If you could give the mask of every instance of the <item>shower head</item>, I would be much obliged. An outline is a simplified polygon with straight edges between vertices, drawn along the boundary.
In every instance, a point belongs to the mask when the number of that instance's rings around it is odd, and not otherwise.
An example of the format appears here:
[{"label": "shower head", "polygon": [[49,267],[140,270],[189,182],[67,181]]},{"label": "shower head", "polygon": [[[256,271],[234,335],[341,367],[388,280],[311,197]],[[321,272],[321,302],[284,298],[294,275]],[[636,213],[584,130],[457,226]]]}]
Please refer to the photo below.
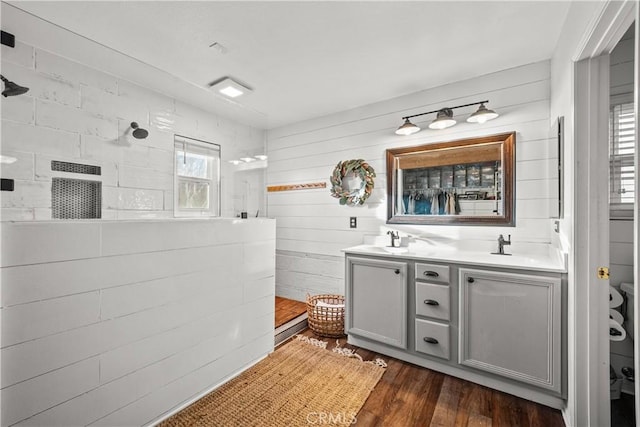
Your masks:
[{"label": "shower head", "polygon": [[132,135],[137,139],[144,139],[148,136],[148,132],[146,129],[140,128],[138,124],[136,122],[132,122],[131,124],[131,128],[133,129]]},{"label": "shower head", "polygon": [[28,92],[29,88],[20,86],[17,84],[5,78],[4,76],[0,75],[0,79],[5,83],[5,90],[1,93],[4,97],[20,95]]}]

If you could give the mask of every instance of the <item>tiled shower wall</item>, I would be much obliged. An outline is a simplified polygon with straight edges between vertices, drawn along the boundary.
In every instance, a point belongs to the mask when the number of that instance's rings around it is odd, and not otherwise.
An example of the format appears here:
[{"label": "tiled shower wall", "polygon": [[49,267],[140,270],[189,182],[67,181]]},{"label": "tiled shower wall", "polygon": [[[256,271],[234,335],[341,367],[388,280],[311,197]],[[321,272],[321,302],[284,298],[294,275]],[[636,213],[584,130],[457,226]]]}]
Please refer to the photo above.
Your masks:
[{"label": "tiled shower wall", "polygon": [[[163,218],[173,216],[173,139],[175,134],[203,140],[222,145],[222,177],[221,200],[223,216],[234,216],[245,207],[240,205],[242,200],[263,200],[264,185],[246,186],[236,185],[235,181],[245,179],[226,160],[239,157],[244,152],[264,152],[264,131],[235,123],[172,98],[80,64],[38,48],[17,41],[14,49],[2,44],[1,59],[2,75],[30,89],[26,95],[2,98],[1,154],[17,158],[14,164],[2,164],[1,177],[15,179],[15,192],[1,192],[1,221],[51,219],[51,159],[101,166],[103,187],[102,218],[109,219]],[[129,125],[134,121],[150,132],[145,140],[133,139]]]}]

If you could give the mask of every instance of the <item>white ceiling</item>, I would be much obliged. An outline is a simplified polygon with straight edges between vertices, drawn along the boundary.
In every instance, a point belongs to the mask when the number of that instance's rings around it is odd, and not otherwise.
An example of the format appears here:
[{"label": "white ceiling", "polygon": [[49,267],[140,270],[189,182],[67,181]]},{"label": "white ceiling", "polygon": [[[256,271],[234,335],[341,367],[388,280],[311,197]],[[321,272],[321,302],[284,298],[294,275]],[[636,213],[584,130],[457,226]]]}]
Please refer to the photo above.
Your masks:
[{"label": "white ceiling", "polygon": [[[566,1],[514,1],[334,2],[102,1],[15,1],[10,4],[33,15],[26,18],[15,15],[2,21],[3,30],[13,32],[18,40],[26,38],[57,53],[146,85],[221,115],[226,115],[250,125],[262,128],[272,128],[348,109],[500,70],[551,58],[570,4]],[[255,92],[233,103],[215,98],[207,85],[225,75],[251,86]],[[36,16],[103,45],[85,41],[84,47],[70,36],[65,43],[41,30],[30,32],[28,28],[43,25]],[[128,56],[114,61],[104,46]],[[216,41],[227,49],[224,54],[208,46]],[[3,4],[3,15],[16,10]]]}]

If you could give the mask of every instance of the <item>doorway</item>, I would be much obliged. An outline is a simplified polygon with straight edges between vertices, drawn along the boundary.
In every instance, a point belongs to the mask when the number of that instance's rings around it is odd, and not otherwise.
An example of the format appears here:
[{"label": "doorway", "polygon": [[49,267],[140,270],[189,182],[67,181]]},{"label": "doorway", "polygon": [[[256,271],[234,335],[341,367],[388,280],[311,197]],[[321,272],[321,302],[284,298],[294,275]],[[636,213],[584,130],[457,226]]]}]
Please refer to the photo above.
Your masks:
[{"label": "doorway", "polygon": [[633,269],[633,231],[634,227],[633,208],[635,200],[635,172],[634,163],[636,122],[634,108],[634,92],[635,24],[632,24],[610,53],[610,61],[609,86],[610,90],[609,147],[609,243],[610,283],[612,296],[610,300],[610,321],[614,327],[610,331],[610,373],[611,425],[618,427],[635,427],[635,403],[634,334],[633,321],[635,310],[633,299],[635,292]]},{"label": "doorway", "polygon": [[[603,160],[608,158],[610,87],[610,54],[635,18],[636,24],[636,46],[638,38],[638,2],[608,2],[598,20],[590,31],[588,39],[576,54],[574,70],[574,130],[573,149],[574,181],[573,210],[574,214],[572,251],[573,259],[573,313],[569,313],[573,324],[570,348],[573,352],[572,367],[570,371],[571,417],[576,425],[611,426],[609,316],[609,276],[595,274],[610,265],[609,162]],[[633,210],[634,221],[633,268],[634,283],[638,284],[638,207],[636,203]],[[638,386],[635,382],[635,412],[638,420]],[[634,88],[634,108],[637,112],[638,93],[637,84]],[[636,84],[638,74],[638,58],[635,58],[634,74]],[[634,353],[638,354],[638,339],[634,342]],[[638,303],[638,291],[633,296],[634,305]],[[634,359],[634,369],[638,371],[638,358]],[[633,328],[638,329],[638,319],[636,315]],[[637,155],[633,161],[637,171],[638,161]],[[637,184],[634,190],[637,196]]]}]

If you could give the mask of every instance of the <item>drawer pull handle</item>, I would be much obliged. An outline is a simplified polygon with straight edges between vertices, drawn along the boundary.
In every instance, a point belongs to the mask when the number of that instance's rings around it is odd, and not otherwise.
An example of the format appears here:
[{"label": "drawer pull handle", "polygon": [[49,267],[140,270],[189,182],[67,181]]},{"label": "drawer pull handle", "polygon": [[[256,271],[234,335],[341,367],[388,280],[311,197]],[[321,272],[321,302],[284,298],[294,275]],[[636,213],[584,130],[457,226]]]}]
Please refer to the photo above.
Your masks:
[{"label": "drawer pull handle", "polygon": [[430,299],[426,299],[425,301],[424,299],[424,304],[433,306],[437,306],[439,305],[438,301],[437,301]]},{"label": "drawer pull handle", "polygon": [[395,269],[394,272],[396,274],[400,274],[400,270],[399,269]]},{"label": "drawer pull handle", "polygon": [[476,280],[472,277],[468,277],[467,279],[468,283],[474,283],[475,281]]},{"label": "drawer pull handle", "polygon": [[439,277],[439,274],[437,272],[433,271],[425,271],[424,274],[425,276],[432,277]]},{"label": "drawer pull handle", "polygon": [[432,337],[424,337],[423,339],[426,343],[433,344],[437,344],[439,343],[437,339]]}]

